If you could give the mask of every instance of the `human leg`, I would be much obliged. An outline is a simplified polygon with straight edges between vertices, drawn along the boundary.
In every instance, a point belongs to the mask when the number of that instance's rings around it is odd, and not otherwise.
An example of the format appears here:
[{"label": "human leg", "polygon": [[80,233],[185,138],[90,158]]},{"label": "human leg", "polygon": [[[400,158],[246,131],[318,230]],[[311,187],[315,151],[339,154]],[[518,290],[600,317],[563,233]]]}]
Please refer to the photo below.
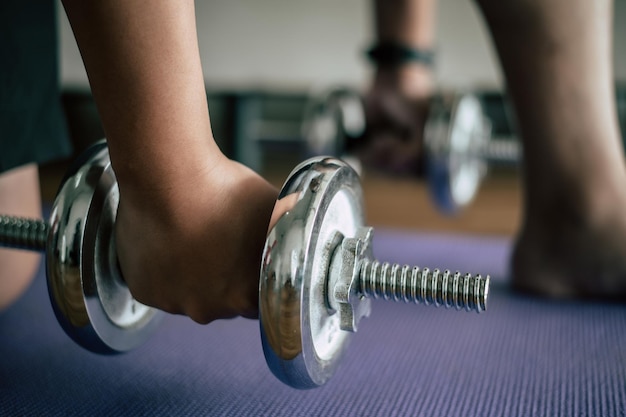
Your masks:
[{"label": "human leg", "polygon": [[516,244],[512,262],[513,283],[517,289],[554,296],[582,296],[620,298],[626,297],[626,215],[622,212],[626,199],[626,173],[615,108],[611,53],[612,1],[567,0],[546,2],[542,0],[478,0],[494,41],[507,83],[507,90],[515,109],[524,148],[523,178],[525,187],[524,220]]},{"label": "human leg", "polygon": [[[435,85],[432,63],[427,59],[379,59],[374,62],[375,68],[371,84],[365,96],[365,108],[367,123],[367,145],[357,150],[362,162],[367,166],[398,174],[413,174],[421,168],[422,138],[429,100],[434,93]],[[433,51],[435,40],[435,21],[437,6],[437,0],[373,0],[375,41],[377,45],[401,45],[407,48],[427,54]]]}]

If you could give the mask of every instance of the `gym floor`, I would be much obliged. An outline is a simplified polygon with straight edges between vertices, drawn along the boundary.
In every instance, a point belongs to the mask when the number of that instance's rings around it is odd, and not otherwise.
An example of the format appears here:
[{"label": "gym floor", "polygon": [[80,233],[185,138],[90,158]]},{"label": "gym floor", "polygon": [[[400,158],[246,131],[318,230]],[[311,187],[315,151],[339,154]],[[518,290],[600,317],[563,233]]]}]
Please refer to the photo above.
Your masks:
[{"label": "gym floor", "polygon": [[[371,317],[362,321],[334,377],[325,386],[305,392],[293,389],[276,380],[264,361],[257,321],[242,319],[222,320],[203,327],[182,316],[166,316],[159,330],[143,346],[124,354],[106,357],[85,351],[67,337],[56,321],[48,299],[43,268],[26,294],[0,318],[0,415],[153,415],[269,416],[626,416],[626,306],[591,302],[545,300],[512,293],[507,288],[507,261],[519,213],[519,189],[514,176],[497,176],[487,183],[473,206],[456,219],[445,219],[435,213],[422,186],[409,182],[393,182],[367,174],[364,185],[370,222],[378,227],[374,238],[375,257],[385,260],[492,275],[492,284],[487,312],[478,314],[374,300]],[[54,193],[56,179],[43,170],[45,192]],[[275,172],[277,183],[287,174]]]},{"label": "gym floor", "polygon": [[[445,218],[434,209],[423,184],[407,180],[392,180],[366,172],[363,182],[369,223],[375,226],[374,253],[381,260],[491,275],[492,281],[487,312],[478,314],[374,300],[371,317],[362,321],[335,376],[325,386],[305,392],[293,389],[274,379],[264,359],[257,321],[243,319],[223,320],[203,327],[182,316],[167,316],[158,331],[143,346],[122,355],[102,356],[87,352],[67,337],[56,321],[48,299],[43,267],[28,292],[0,318],[0,414],[13,415],[194,415],[227,416],[434,416],[445,415],[483,416],[624,416],[626,400],[626,305],[591,302],[546,300],[513,293],[508,288],[507,262],[520,213],[520,186],[516,172],[499,172],[488,178],[473,205],[455,218]],[[41,169],[44,200],[49,203],[63,174],[63,163]],[[265,176],[279,186],[293,165],[272,164]]]},{"label": "gym floor", "polygon": [[[166,316],[161,328],[145,345],[123,355],[101,356],[85,351],[68,338],[57,323],[48,298],[43,267],[26,294],[0,318],[0,376],[0,415],[194,415],[227,416],[426,416],[441,415],[486,416],[601,416],[626,416],[626,306],[591,302],[545,300],[513,293],[508,290],[508,263],[512,240],[520,222],[521,194],[519,174],[514,170],[498,170],[487,178],[474,202],[466,210],[451,218],[438,213],[423,182],[393,179],[369,172],[362,175],[367,223],[375,227],[374,254],[380,260],[491,275],[492,283],[487,312],[480,314],[378,301],[373,302],[372,315],[361,323],[334,378],[323,387],[308,391],[293,390],[274,378],[264,360],[257,321],[239,319],[215,322],[205,328],[182,316]],[[51,203],[68,164],[61,161],[41,168],[42,195],[45,206]],[[288,158],[265,163],[261,174],[279,187],[299,159]]]}]

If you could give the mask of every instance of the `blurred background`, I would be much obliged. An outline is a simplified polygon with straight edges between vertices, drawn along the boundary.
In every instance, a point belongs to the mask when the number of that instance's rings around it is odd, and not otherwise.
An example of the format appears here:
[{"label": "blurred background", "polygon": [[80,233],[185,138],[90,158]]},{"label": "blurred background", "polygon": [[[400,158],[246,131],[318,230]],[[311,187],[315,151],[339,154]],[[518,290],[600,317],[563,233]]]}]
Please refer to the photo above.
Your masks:
[{"label": "blurred background", "polygon": [[[303,154],[301,127],[304,108],[311,95],[326,88],[339,85],[364,90],[367,86],[371,69],[362,52],[372,43],[373,18],[369,0],[205,0],[196,2],[199,40],[213,130],[221,149],[228,155],[252,167],[279,187]],[[493,235],[513,235],[519,224],[521,198],[518,169],[510,166],[491,173],[468,209],[453,217],[441,215],[431,201],[424,182],[386,178],[367,171],[363,178],[368,224],[381,227]],[[439,0],[437,21],[437,59],[435,71],[438,87],[443,90],[477,90],[480,95],[498,136],[516,139],[503,94],[503,81],[491,43],[476,6],[470,0]],[[59,3],[61,55],[61,78],[70,132],[77,152],[104,135],[90,94],[86,74],[68,22]],[[616,0],[614,19],[614,64],[618,110],[622,132],[626,132],[626,0]],[[41,168],[43,196],[48,202],[53,198],[67,160]]]}]

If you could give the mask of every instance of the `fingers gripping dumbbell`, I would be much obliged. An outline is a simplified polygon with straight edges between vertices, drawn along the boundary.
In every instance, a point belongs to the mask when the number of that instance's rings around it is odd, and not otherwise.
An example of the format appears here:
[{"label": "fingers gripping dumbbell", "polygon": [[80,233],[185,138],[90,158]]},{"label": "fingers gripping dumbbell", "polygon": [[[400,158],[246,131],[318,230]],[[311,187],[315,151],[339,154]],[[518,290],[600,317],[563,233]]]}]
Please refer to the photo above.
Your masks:
[{"label": "fingers gripping dumbbell", "polygon": [[[260,272],[259,297],[261,335],[266,360],[271,370],[280,380],[295,388],[309,388],[322,385],[333,375],[361,318],[370,314],[370,297],[399,301],[441,305],[480,312],[485,309],[489,290],[489,278],[379,263],[372,258],[372,229],[363,225],[362,195],[358,175],[346,164],[337,159],[319,157],[302,163],[291,173],[280,193],[280,198],[295,193],[298,201],[277,223],[266,239]],[[105,144],[98,144],[67,174],[53,207],[50,223],[0,216],[0,246],[45,250],[50,298],[57,317],[65,331],[81,346],[98,353],[112,353],[130,350],[145,341],[157,328],[163,313],[135,302],[125,285],[117,266],[113,230],[119,194]]]},{"label": "fingers gripping dumbbell", "polygon": [[[424,131],[424,144],[427,181],[434,200],[439,209],[446,213],[454,213],[466,206],[473,200],[490,163],[517,163],[520,157],[520,147],[516,141],[493,139],[491,135],[491,123],[485,116],[480,100],[473,93],[464,94],[438,94],[431,99]],[[335,155],[347,160],[346,155],[353,149],[367,145],[367,123],[362,98],[356,91],[344,88],[334,89],[312,98],[305,111],[303,127],[303,135],[310,155]]]}]

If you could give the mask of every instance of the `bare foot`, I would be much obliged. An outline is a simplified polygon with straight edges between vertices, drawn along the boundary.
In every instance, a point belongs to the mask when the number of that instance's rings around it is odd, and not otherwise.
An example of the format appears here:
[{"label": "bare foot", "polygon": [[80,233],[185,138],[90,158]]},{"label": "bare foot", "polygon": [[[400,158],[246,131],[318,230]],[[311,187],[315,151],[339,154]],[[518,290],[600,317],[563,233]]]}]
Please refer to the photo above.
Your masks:
[{"label": "bare foot", "polygon": [[612,34],[610,24],[613,14],[611,0],[552,2],[539,0],[499,1],[477,0],[493,37],[506,81],[507,91],[515,110],[516,125],[524,146],[523,176],[525,185],[525,222],[518,239],[513,258],[513,285],[516,289],[556,297],[585,297],[626,300],[626,215],[623,210],[626,200],[626,167],[616,117],[614,83],[612,69]]},{"label": "bare foot", "polygon": [[573,216],[569,213],[566,205],[554,216],[547,217],[542,221],[528,222],[517,240],[512,262],[513,288],[519,291],[557,298],[587,298],[620,301],[626,300],[626,216],[622,211],[620,204],[616,204],[612,214],[606,214],[600,218]]}]

